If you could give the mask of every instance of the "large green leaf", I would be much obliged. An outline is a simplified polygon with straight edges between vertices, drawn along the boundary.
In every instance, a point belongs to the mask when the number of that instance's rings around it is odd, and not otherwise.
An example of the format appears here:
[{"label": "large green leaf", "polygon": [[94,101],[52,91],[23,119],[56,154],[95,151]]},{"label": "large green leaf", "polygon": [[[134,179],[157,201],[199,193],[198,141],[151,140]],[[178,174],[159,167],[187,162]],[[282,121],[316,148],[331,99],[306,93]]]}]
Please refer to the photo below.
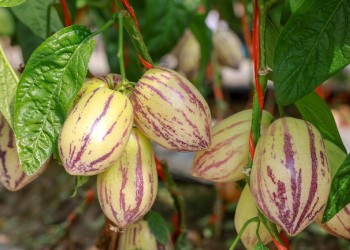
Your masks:
[{"label": "large green leaf", "polygon": [[[64,27],[60,19],[56,10],[52,5],[52,1],[46,0],[28,0],[27,2],[19,6],[12,8],[13,12],[18,19],[30,29],[38,36],[44,39],[53,32],[54,32]],[[50,25],[47,23],[50,22]]]},{"label": "large green leaf", "polygon": [[159,213],[151,211],[147,214],[146,218],[150,229],[150,230],[153,234],[157,240],[159,242],[163,244],[164,246],[169,240],[169,235],[170,235],[168,227],[166,222],[162,216]]},{"label": "large green leaf", "polygon": [[13,7],[21,4],[27,1],[28,0],[0,0],[0,7]]},{"label": "large green leaf", "polygon": [[278,40],[274,56],[274,78],[276,98],[277,103],[283,105],[287,105],[292,103],[309,93],[320,84],[334,74],[350,63],[350,4],[348,0],[308,0],[298,8],[284,28],[281,33]]},{"label": "large green leaf", "polygon": [[146,0],[145,26],[143,27],[142,31],[144,35],[144,39],[150,54],[155,61],[159,59],[174,47],[188,25],[190,18],[189,12],[181,2],[182,1],[164,0]]},{"label": "large green leaf", "polygon": [[328,200],[323,216],[322,223],[324,223],[328,221],[332,218],[347,205],[350,203],[350,153],[345,160],[336,173],[332,181],[331,188]]},{"label": "large green leaf", "polygon": [[341,138],[333,116],[330,109],[323,99],[315,93],[311,93],[294,103],[304,119],[308,121],[314,125],[321,133],[323,138],[328,140],[332,142],[338,146],[342,150],[346,153],[346,149],[343,143]]},{"label": "large green leaf", "polygon": [[14,99],[16,91],[17,84],[18,82],[18,78],[12,67],[8,61],[6,56],[0,43],[0,113],[2,113],[7,121],[12,128],[13,123],[12,118]]},{"label": "large green leaf", "polygon": [[22,167],[27,174],[33,174],[40,168],[43,163],[51,154],[58,137],[59,131],[66,117],[70,105],[80,88],[84,80],[88,67],[88,62],[93,51],[95,42],[92,38],[91,33],[88,29],[82,26],[74,25],[59,31],[50,37],[35,50],[27,64],[20,80],[17,90],[14,111],[14,129],[17,141],[17,146]]},{"label": "large green leaf", "polygon": [[301,8],[301,6],[304,2],[306,0],[289,0],[290,4],[291,11],[294,13],[300,6]]}]

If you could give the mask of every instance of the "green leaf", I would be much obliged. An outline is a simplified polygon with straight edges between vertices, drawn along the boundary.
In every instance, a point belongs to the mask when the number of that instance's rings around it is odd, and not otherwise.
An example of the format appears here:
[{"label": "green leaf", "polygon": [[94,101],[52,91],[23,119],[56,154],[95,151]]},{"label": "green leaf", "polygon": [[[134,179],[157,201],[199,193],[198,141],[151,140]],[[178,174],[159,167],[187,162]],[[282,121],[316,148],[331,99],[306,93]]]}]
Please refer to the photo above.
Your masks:
[{"label": "green leaf", "polygon": [[297,101],[295,104],[304,119],[308,121],[314,125],[321,133],[323,138],[328,140],[336,144],[339,148],[345,152],[347,152],[345,147],[343,143],[338,130],[333,116],[330,109],[323,99],[315,93],[310,93],[310,94]]},{"label": "green leaf", "polygon": [[[44,39],[49,36],[53,32],[55,32],[64,27],[60,19],[56,10],[52,5],[52,1],[44,0],[28,0],[27,2],[19,6],[12,8],[13,12],[18,19],[30,29],[31,29],[34,34]],[[49,21],[50,25],[47,25]]]},{"label": "green leaf", "polygon": [[14,129],[17,141],[17,147],[22,167],[27,174],[33,174],[40,168],[43,163],[52,153],[54,145],[57,141],[58,135],[61,127],[66,118],[69,107],[84,81],[88,66],[89,60],[94,48],[95,43],[91,36],[91,33],[86,27],[74,25],[63,29],[50,37],[35,50],[28,62],[22,75],[17,90],[14,111]]},{"label": "green leaf", "polygon": [[89,179],[89,176],[76,176],[76,180],[74,189],[70,197],[71,198],[75,197],[79,188],[83,186]]},{"label": "green leaf", "polygon": [[13,7],[21,4],[27,1],[28,0],[0,0],[0,7]]},{"label": "green leaf", "polygon": [[0,8],[0,36],[6,35],[7,36],[11,36],[14,34],[15,30],[15,24],[14,19],[9,10],[9,9],[4,8]]},{"label": "green leaf", "polygon": [[257,242],[254,246],[254,250],[269,250],[269,248],[264,245],[260,240],[259,242]]},{"label": "green leaf", "polygon": [[350,203],[350,153],[345,160],[336,173],[332,181],[331,188],[327,204],[323,215],[322,222],[323,224],[331,219],[340,211],[347,205]]},{"label": "green leaf", "polygon": [[163,244],[164,245],[168,243],[169,239],[169,235],[170,235],[168,227],[166,222],[162,216],[159,213],[151,211],[147,214],[146,218],[149,227],[151,231],[159,243]]},{"label": "green leaf", "polygon": [[348,0],[309,0],[304,3],[293,15],[280,34],[276,47],[274,57],[273,70],[276,100],[278,104],[287,105],[292,103],[309,93],[316,87],[350,63],[350,5]]},{"label": "green leaf", "polygon": [[21,22],[17,22],[16,27],[16,38],[22,50],[23,57],[24,61],[26,64],[30,57],[33,52],[44,40],[44,39],[37,36],[26,26],[22,23]]},{"label": "green leaf", "polygon": [[291,11],[294,13],[300,6],[301,8],[301,6],[304,2],[306,0],[289,0],[290,4]]},{"label": "green leaf", "polygon": [[0,113],[2,113],[9,124],[13,129],[13,122],[12,118],[13,110],[14,99],[16,92],[16,88],[19,80],[17,76],[12,67],[8,61],[6,56],[0,43]]},{"label": "green leaf", "polygon": [[144,39],[151,56],[155,61],[159,59],[174,47],[188,25],[190,17],[191,16],[181,1],[165,0],[147,0],[146,2],[145,25],[142,30],[144,33]]}]

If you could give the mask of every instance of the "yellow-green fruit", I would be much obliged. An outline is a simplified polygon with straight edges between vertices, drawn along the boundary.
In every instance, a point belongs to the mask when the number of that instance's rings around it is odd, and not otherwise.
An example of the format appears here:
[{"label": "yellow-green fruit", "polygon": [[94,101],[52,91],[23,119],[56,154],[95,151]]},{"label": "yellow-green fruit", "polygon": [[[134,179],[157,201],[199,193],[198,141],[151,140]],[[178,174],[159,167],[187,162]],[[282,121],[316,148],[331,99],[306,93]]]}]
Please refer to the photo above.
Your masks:
[{"label": "yellow-green fruit", "polygon": [[[217,182],[227,182],[236,181],[245,178],[243,171],[247,164],[249,153],[249,136],[251,129],[252,109],[239,112],[221,121],[213,127],[212,144],[207,150],[195,152],[195,155],[192,166],[192,175],[204,179]],[[270,124],[273,118],[271,114],[266,111],[263,111],[261,123],[261,130],[264,131]]]},{"label": "yellow-green fruit", "polygon": [[[320,215],[316,220],[316,223],[329,233],[337,237],[341,237],[345,238],[350,239],[350,203],[341,210],[330,220],[326,223],[322,224],[323,211]],[[331,171],[332,179],[339,168],[346,158],[347,154],[334,144],[332,142],[325,140],[325,144],[329,161]]]},{"label": "yellow-green fruit", "polygon": [[179,52],[178,60],[179,66],[179,71],[183,72],[187,75],[190,75],[194,73],[198,70],[200,58],[201,56],[199,43],[195,37],[191,32],[188,32],[188,34],[185,38],[185,40]]},{"label": "yellow-green fruit", "polygon": [[211,115],[208,105],[203,97],[193,84],[178,73],[172,70],[164,68],[153,68],[145,72],[145,73],[138,82],[130,99],[134,107],[135,123],[145,135],[162,146],[169,149],[179,151],[194,151],[206,149],[211,145]]},{"label": "yellow-green fruit", "polygon": [[218,59],[223,65],[232,67],[237,68],[242,60],[243,58],[243,49],[242,43],[239,38],[235,33],[228,29],[218,29],[213,35],[213,44],[215,53]]},{"label": "yellow-green fruit", "polygon": [[127,146],[120,159],[111,167],[106,171],[98,175],[97,180],[97,185],[98,197],[102,211],[118,228],[123,228],[132,223],[138,220],[147,213],[153,204],[156,196],[158,185],[157,173],[154,155],[150,140],[137,129],[133,127]]},{"label": "yellow-green fruit", "polygon": [[120,236],[118,243],[118,247],[117,250],[130,250],[134,249],[143,250],[173,250],[174,248],[173,243],[172,245],[170,234],[168,244],[164,245],[157,241],[155,237],[151,231],[146,220],[141,220],[128,226]]},{"label": "yellow-green fruit", "polygon": [[278,225],[291,236],[293,236],[299,233],[316,219],[325,207],[330,189],[331,178],[327,155],[322,137],[319,131],[311,124],[303,120],[287,117],[274,121],[260,138],[256,147],[250,179],[250,187],[256,203],[260,210],[272,221]]},{"label": "yellow-green fruit", "polygon": [[10,191],[17,191],[24,187],[35,179],[45,170],[49,163],[51,158],[47,159],[43,165],[35,174],[30,176],[26,175],[21,167],[17,151],[15,137],[13,132],[9,125],[4,117],[0,113],[0,181],[4,186],[4,187]]},{"label": "yellow-green fruit", "polygon": [[[258,211],[255,202],[251,193],[249,189],[248,185],[246,185],[242,192],[236,208],[234,222],[237,233],[239,233],[244,224],[250,219],[258,216]],[[251,222],[246,228],[240,238],[242,242],[246,249],[253,249],[255,244],[258,242],[258,237],[257,239],[256,233],[258,222]],[[263,224],[264,223],[260,223],[259,230],[259,235],[264,244],[269,243],[272,239],[271,235]]]},{"label": "yellow-green fruit", "polygon": [[97,88],[106,88],[117,89],[118,85],[122,84],[121,83],[121,76],[118,74],[109,74],[106,76],[96,77],[89,79],[85,81],[80,90],[75,101],[77,103],[83,95],[87,94],[91,92]]},{"label": "yellow-green fruit", "polygon": [[58,140],[59,152],[64,166],[67,172],[72,175],[94,175],[100,173],[105,170],[117,161],[122,154],[127,144],[133,123],[133,111],[132,106],[128,98],[123,94],[107,88],[98,88],[87,94],[83,95],[70,114],[64,124]]}]

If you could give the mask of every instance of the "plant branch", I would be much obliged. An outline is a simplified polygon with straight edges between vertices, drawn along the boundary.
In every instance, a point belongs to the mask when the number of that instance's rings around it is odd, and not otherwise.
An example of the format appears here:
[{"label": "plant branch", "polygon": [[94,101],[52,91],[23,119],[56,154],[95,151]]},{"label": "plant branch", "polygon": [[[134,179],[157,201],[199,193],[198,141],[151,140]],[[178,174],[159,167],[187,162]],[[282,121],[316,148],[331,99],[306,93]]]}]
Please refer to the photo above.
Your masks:
[{"label": "plant branch", "polygon": [[67,5],[66,0],[61,0],[61,3],[63,10],[64,17],[65,27],[67,27],[71,25],[70,13]]},{"label": "plant branch", "polygon": [[238,234],[234,241],[229,249],[230,250],[234,250],[240,239],[246,228],[250,223],[255,222],[259,222],[259,218],[258,217],[254,217],[246,221],[241,229]]}]

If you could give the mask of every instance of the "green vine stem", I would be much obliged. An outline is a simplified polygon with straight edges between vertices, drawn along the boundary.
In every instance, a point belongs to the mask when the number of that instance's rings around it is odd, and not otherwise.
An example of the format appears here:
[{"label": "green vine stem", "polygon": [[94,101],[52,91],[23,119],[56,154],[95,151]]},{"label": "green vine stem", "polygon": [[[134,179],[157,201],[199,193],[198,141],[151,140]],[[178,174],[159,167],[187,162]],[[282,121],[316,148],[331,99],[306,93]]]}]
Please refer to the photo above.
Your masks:
[{"label": "green vine stem", "polygon": [[180,231],[180,233],[184,232],[186,230],[185,213],[185,203],[184,199],[182,195],[178,190],[176,184],[171,175],[169,171],[169,167],[165,161],[161,161],[161,165],[163,173],[165,177],[165,184],[168,191],[172,197],[174,202],[174,204],[178,217],[178,227]]},{"label": "green vine stem", "polygon": [[246,221],[236,237],[234,241],[229,249],[230,250],[234,250],[239,241],[245,230],[247,226],[251,223],[255,222],[259,223],[259,219],[258,217],[254,217]]},{"label": "green vine stem", "polygon": [[121,86],[120,88],[121,92],[124,92],[124,89],[127,87],[128,83],[126,77],[125,69],[124,64],[124,59],[123,36],[123,19],[124,17],[122,13],[119,13],[118,16],[118,60],[119,58],[120,71],[122,79]]}]

